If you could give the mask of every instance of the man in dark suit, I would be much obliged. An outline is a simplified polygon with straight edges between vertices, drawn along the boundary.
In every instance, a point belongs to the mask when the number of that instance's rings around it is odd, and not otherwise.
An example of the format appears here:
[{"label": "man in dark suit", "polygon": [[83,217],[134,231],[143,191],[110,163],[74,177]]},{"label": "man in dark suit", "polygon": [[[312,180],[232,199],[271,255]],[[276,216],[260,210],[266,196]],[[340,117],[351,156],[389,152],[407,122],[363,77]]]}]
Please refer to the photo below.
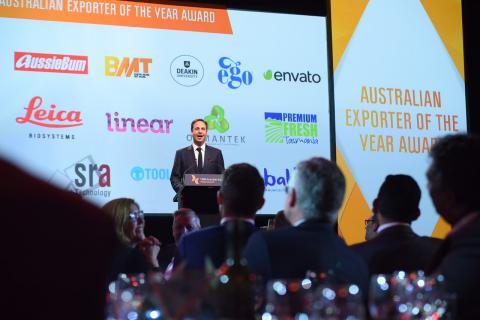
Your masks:
[{"label": "man in dark suit", "polygon": [[407,175],[388,175],[379,190],[377,198],[373,202],[373,211],[379,225],[374,238],[368,241],[352,246],[357,253],[364,258],[369,267],[370,274],[389,273],[399,270],[410,272],[420,270],[425,270],[434,252],[441,241],[430,237],[419,237],[411,228],[410,224],[420,216],[419,204],[421,196],[421,191],[415,180]]},{"label": "man in dark suit", "polygon": [[175,157],[170,179],[172,186],[176,193],[173,201],[178,201],[178,207],[181,208],[183,207],[181,194],[184,186],[183,183],[183,176],[185,173],[210,174],[221,174],[224,170],[224,161],[222,153],[219,149],[206,145],[206,140],[208,132],[208,126],[206,121],[202,119],[194,119],[191,124],[191,131],[193,142],[193,144],[189,146],[176,151]]},{"label": "man in dark suit", "polygon": [[480,281],[480,176],[480,137],[461,134],[447,136],[437,141],[433,147],[430,154],[432,162],[427,173],[429,193],[437,211],[453,228],[441,245],[433,259],[429,273],[437,272],[444,275],[448,289],[457,295],[456,315],[455,319],[480,319],[480,296],[478,292]]},{"label": "man in dark suit", "polygon": [[187,234],[182,237],[178,246],[179,259],[175,258],[176,263],[184,260],[188,269],[203,269],[207,258],[211,260],[216,269],[224,262],[226,255],[226,229],[228,224],[239,221],[242,232],[242,239],[245,244],[250,235],[256,230],[254,223],[255,213],[264,205],[264,200],[263,196],[265,187],[263,179],[256,168],[245,163],[231,165],[224,173],[221,187],[217,194],[217,200],[222,218],[220,225],[212,226]]},{"label": "man in dark suit", "polygon": [[365,262],[353,252],[335,232],[333,226],[343,199],[345,190],[345,178],[335,163],[323,158],[318,157],[298,163],[288,190],[284,211],[286,217],[293,226],[272,231],[264,231],[258,232],[251,236],[245,249],[245,256],[251,269],[265,281],[275,278],[303,278],[308,270],[327,273],[331,281],[339,283],[356,283],[366,292],[368,285],[368,271]]},{"label": "man in dark suit", "polygon": [[0,159],[0,201],[2,205],[2,230],[0,234],[0,264],[2,272],[2,286],[5,292],[2,299],[2,319],[65,319],[82,320],[87,319],[98,320],[105,319],[105,295],[107,291],[107,274],[111,266],[114,249],[117,245],[113,222],[110,217],[98,208],[83,201],[78,195],[58,189],[25,173]]}]

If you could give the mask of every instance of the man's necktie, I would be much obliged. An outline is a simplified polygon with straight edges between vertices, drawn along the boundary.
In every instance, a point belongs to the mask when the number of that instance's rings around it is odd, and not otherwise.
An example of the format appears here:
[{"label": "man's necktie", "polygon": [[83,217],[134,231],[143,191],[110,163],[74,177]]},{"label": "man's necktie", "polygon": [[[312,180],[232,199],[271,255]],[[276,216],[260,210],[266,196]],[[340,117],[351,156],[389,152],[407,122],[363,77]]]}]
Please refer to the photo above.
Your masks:
[{"label": "man's necktie", "polygon": [[202,150],[199,146],[196,150],[198,151],[198,156],[197,167],[199,172],[201,172],[203,168],[203,161]]}]

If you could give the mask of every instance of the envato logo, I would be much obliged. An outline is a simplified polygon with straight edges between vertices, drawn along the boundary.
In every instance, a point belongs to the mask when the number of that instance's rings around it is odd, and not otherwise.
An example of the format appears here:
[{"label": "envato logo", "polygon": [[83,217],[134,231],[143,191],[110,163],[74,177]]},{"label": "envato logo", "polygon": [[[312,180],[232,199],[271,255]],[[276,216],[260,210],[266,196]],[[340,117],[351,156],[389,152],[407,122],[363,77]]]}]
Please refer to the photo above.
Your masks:
[{"label": "envato logo", "polygon": [[131,178],[135,181],[139,182],[145,180],[153,181],[162,180],[169,180],[171,172],[170,169],[158,168],[146,168],[138,166],[136,166],[131,169],[130,174]]},{"label": "envato logo", "polygon": [[171,75],[174,81],[183,86],[189,87],[194,86],[201,82],[203,78],[204,74],[204,70],[202,65],[200,61],[196,58],[192,56],[188,55],[181,55],[174,59],[171,64],[170,69]]},{"label": "envato logo", "polygon": [[263,74],[264,80],[271,80],[273,79],[280,82],[289,82],[312,83],[317,83],[317,84],[321,82],[321,75],[314,73],[310,73],[310,71],[298,73],[291,72],[277,71],[268,70]]},{"label": "envato logo", "polygon": [[238,89],[243,85],[248,86],[252,84],[253,80],[253,74],[249,71],[242,71],[240,68],[241,62],[237,62],[233,60],[228,57],[223,57],[219,59],[219,65],[221,68],[218,74],[218,79],[220,83],[225,84],[231,89]]},{"label": "envato logo", "polygon": [[107,127],[108,131],[113,132],[125,133],[123,132],[143,133],[169,134],[171,125],[175,121],[172,119],[169,120],[165,119],[152,119],[150,120],[143,118],[138,119],[138,120],[131,117],[125,118],[120,118],[118,112],[114,112],[112,117],[112,114],[107,112],[106,114],[107,120]]},{"label": "envato logo", "polygon": [[318,144],[318,129],[317,114],[285,113],[265,112],[264,116],[265,118],[265,138],[267,143],[303,144]]},{"label": "envato logo", "polygon": [[152,62],[152,58],[133,58],[125,57],[121,60],[115,56],[105,56],[105,76],[119,77],[124,76],[130,78],[132,75],[136,78],[145,78],[149,76],[149,66]]},{"label": "envato logo", "polygon": [[40,96],[35,96],[30,101],[27,107],[25,108],[26,112],[24,117],[17,117],[16,122],[20,124],[30,123],[39,126],[51,128],[65,128],[79,126],[83,125],[80,111],[72,110],[69,111],[65,110],[57,110],[56,104],[51,104],[49,110],[42,109],[43,100]]},{"label": "envato logo", "polygon": [[84,74],[88,74],[88,56],[67,55],[21,52],[14,52],[14,69],[17,71],[51,72],[58,73]]}]

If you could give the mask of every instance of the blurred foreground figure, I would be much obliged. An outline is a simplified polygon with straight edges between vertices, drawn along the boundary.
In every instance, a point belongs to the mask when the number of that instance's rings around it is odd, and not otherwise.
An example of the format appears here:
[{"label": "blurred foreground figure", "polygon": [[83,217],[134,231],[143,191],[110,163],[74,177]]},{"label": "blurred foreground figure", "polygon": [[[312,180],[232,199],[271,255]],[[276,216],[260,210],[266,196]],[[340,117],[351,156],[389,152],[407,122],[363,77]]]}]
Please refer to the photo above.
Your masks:
[{"label": "blurred foreground figure", "polygon": [[1,319],[93,319],[105,319],[104,310],[107,275],[116,241],[112,220],[101,210],[85,202],[75,194],[57,189],[50,185],[30,176],[0,159],[0,200],[3,207],[1,241],[1,256],[0,260],[3,296],[1,307]]},{"label": "blurred foreground figure", "polygon": [[453,228],[440,247],[433,259],[430,272],[438,272],[444,275],[449,289],[457,294],[456,319],[480,319],[480,214],[480,137],[460,134],[447,136],[439,140],[433,147],[430,154],[432,161],[427,173],[429,191],[433,202],[437,211]]}]

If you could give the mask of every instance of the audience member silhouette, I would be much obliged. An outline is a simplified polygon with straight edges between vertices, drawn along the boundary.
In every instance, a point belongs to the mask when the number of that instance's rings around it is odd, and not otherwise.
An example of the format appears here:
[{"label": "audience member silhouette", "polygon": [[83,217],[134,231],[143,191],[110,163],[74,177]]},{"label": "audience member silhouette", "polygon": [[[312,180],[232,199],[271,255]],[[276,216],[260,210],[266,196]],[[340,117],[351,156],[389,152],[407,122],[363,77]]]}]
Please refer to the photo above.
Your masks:
[{"label": "audience member silhouette", "polygon": [[103,206],[103,210],[112,216],[114,221],[116,234],[119,242],[112,266],[110,280],[115,280],[119,273],[133,274],[136,273],[146,273],[151,270],[158,271],[159,267],[157,257],[160,250],[160,244],[159,240],[152,236],[146,237],[144,233],[145,220],[144,215],[139,206],[133,199],[127,198],[119,198],[110,201]]},{"label": "audience member silhouette", "polygon": [[370,274],[389,273],[399,270],[410,272],[420,270],[425,270],[434,252],[440,243],[438,239],[418,236],[411,228],[411,223],[419,217],[420,213],[419,204],[421,196],[421,191],[415,180],[411,176],[398,174],[400,175],[388,175],[379,190],[377,198],[373,201],[373,210],[379,225],[376,236],[370,240],[351,247],[368,263]]},{"label": "audience member silhouette", "polygon": [[307,271],[326,272],[332,280],[341,283],[356,283],[366,292],[368,284],[368,270],[364,261],[353,252],[335,232],[333,225],[345,194],[345,178],[336,164],[323,158],[318,157],[300,162],[297,166],[287,194],[284,211],[287,218],[293,226],[273,231],[260,231],[251,236],[245,249],[245,254],[250,268],[265,281],[274,278],[299,278],[304,277]]},{"label": "audience member silhouette", "polygon": [[224,173],[221,187],[217,194],[217,201],[219,205],[219,210],[222,218],[220,225],[212,226],[187,234],[182,237],[178,246],[179,256],[176,260],[175,264],[185,261],[187,269],[204,269],[207,257],[211,260],[216,269],[224,262],[226,253],[226,226],[233,220],[240,220],[243,233],[243,241],[246,241],[251,234],[256,230],[254,223],[255,213],[264,205],[264,200],[263,196],[265,187],[263,179],[256,168],[249,164],[243,163],[231,165]]},{"label": "audience member silhouette", "polygon": [[27,174],[10,164],[0,159],[0,199],[4,212],[2,216],[1,249],[0,265],[2,272],[3,301],[2,308],[2,319],[65,319],[82,320],[86,319],[101,320],[105,319],[104,307],[108,273],[116,242],[112,219],[101,210],[83,201],[78,195],[58,189]]},{"label": "audience member silhouette", "polygon": [[432,161],[427,173],[429,192],[438,213],[453,227],[433,258],[429,273],[436,272],[444,275],[449,290],[457,294],[456,319],[480,319],[480,297],[479,293],[480,283],[480,178],[480,137],[463,134],[447,136],[439,140],[432,148],[430,155]]},{"label": "audience member silhouette", "polygon": [[174,212],[173,217],[172,229],[172,233],[174,240],[174,244],[169,244],[161,248],[158,258],[161,270],[165,270],[164,276],[167,280],[171,277],[174,265],[174,258],[176,254],[177,250],[177,246],[182,236],[187,233],[201,229],[200,221],[198,217],[195,212],[191,209],[187,208],[180,208]]}]

